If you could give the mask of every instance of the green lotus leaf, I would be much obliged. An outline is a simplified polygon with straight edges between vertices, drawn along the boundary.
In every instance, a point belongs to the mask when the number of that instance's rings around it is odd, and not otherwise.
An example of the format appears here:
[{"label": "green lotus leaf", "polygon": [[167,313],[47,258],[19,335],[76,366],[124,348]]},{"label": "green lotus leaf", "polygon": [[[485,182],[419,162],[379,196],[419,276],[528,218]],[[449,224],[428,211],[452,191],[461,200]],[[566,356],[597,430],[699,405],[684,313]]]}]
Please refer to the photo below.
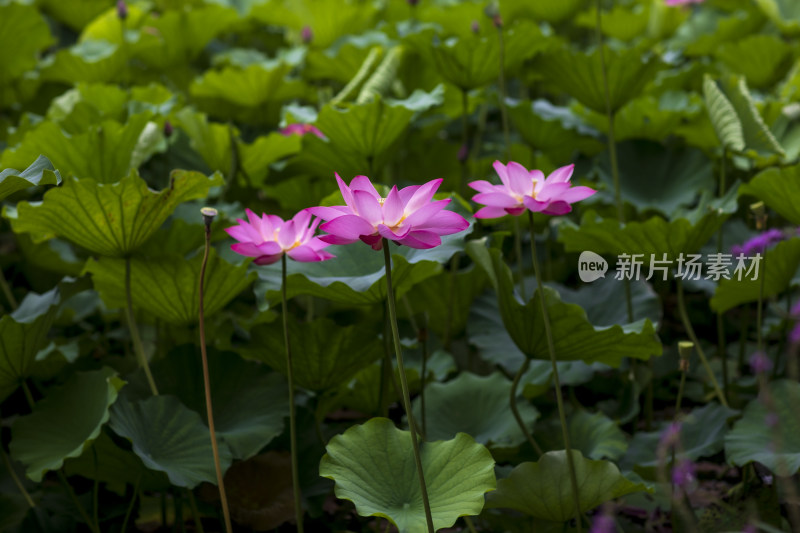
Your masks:
[{"label": "green lotus leaf", "polygon": [[765,19],[754,6],[747,6],[747,9],[737,9],[732,11],[725,11],[714,9],[704,9],[693,12],[686,22],[678,28],[674,37],[667,45],[671,48],[683,48],[683,53],[691,57],[712,55],[721,44],[741,39],[754,32],[758,31],[763,25]]},{"label": "green lotus leaf", "polygon": [[[736,415],[737,411],[725,407],[713,401],[702,407],[696,408],[681,418],[680,446],[676,451],[675,459],[679,460],[684,459],[695,461],[703,457],[710,457],[720,452],[723,448],[724,436],[729,432],[727,420]],[[620,466],[624,469],[642,468],[653,469],[657,468],[662,460],[658,456],[657,451],[659,442],[667,428],[667,424],[663,424],[659,431],[647,432],[636,432],[625,455],[621,459]]]},{"label": "green lotus leaf", "polygon": [[372,28],[378,13],[377,6],[349,0],[344,1],[340,0],[277,0],[256,5],[251,9],[251,16],[257,20],[270,25],[288,27],[298,33],[307,26],[311,29],[313,36],[311,43],[315,48],[326,48],[339,38],[348,34],[359,35]]},{"label": "green lotus leaf", "polygon": [[759,462],[780,476],[793,476],[800,468],[800,442],[797,438],[800,427],[800,414],[796,408],[800,399],[800,384],[785,379],[769,382],[765,395],[753,399],[746,406],[742,417],[725,437],[725,453],[727,461],[733,465],[743,466],[753,461]]},{"label": "green lotus leaf", "polygon": [[[572,494],[566,450],[546,452],[537,462],[526,462],[517,466],[506,479],[498,480],[497,490],[487,496],[487,508],[511,508],[533,517],[558,522],[565,522],[575,516],[575,504]],[[584,458],[579,451],[573,450],[572,454],[579,491],[580,513],[591,510],[603,503],[636,492],[654,492],[643,483],[631,481],[622,475],[616,465],[607,461],[597,461]]]},{"label": "green lotus leaf", "polygon": [[14,193],[34,186],[57,185],[61,182],[61,177],[59,171],[55,169],[50,161],[45,157],[41,155],[23,171],[18,171],[14,169],[8,168],[0,172],[0,201]]},{"label": "green lotus leaf", "polygon": [[4,85],[19,77],[36,66],[38,53],[50,45],[54,40],[46,21],[33,4],[17,2],[4,2],[0,7],[0,49],[8,51],[0,64],[0,85]]},{"label": "green lotus leaf", "polygon": [[[681,209],[695,205],[699,191],[714,191],[715,183],[711,163],[702,151],[687,147],[671,147],[666,149],[659,143],[648,141],[629,141],[620,143],[617,147],[621,196],[623,200],[635,206],[639,212],[657,211],[669,217]],[[614,203],[614,184],[608,152],[604,152],[597,159],[597,167],[599,178],[607,186],[596,194],[610,204]],[[642,169],[647,169],[646,177],[642,175]]]},{"label": "green lotus leaf", "polygon": [[41,242],[55,236],[63,237],[95,254],[116,257],[125,256],[140,246],[156,231],[172,212],[178,204],[193,199],[206,197],[210,187],[222,184],[222,178],[217,173],[209,178],[198,172],[176,170],[171,173],[169,187],[159,192],[150,190],[135,170],[115,184],[98,183],[90,179],[69,179],[61,186],[45,193],[43,202],[35,204],[20,202],[17,207],[16,217],[10,220],[15,233],[31,233],[34,242]]},{"label": "green lotus leaf", "polygon": [[[336,497],[354,502],[358,515],[384,517],[396,525],[401,533],[422,533],[427,530],[420,488],[413,462],[411,434],[396,428],[390,420],[383,418],[372,418],[364,424],[351,427],[341,435],[335,437],[326,445],[327,452],[320,462],[320,475],[334,480]],[[484,506],[484,493],[495,489],[494,461],[488,450],[467,435],[459,433],[453,440],[421,443],[421,457],[435,530],[452,526],[459,517],[479,514]]]},{"label": "green lotus leaf", "polygon": [[[308,322],[289,320],[289,332],[292,352],[294,381],[296,385],[316,392],[326,391],[347,383],[354,375],[381,357],[383,352],[383,345],[371,325],[358,325],[342,326],[327,318],[321,318]],[[280,320],[273,323],[257,326],[252,329],[249,346],[240,350],[245,358],[264,362],[282,373],[286,373],[285,347]]]},{"label": "green lotus leaf", "polygon": [[[726,311],[744,303],[757,301],[761,294],[765,299],[781,293],[789,287],[800,264],[800,238],[794,238],[778,243],[774,248],[762,253],[762,261],[755,261],[750,258],[744,258],[741,268],[741,280],[737,272],[729,272],[730,279],[720,279],[710,303],[713,310],[719,312]],[[731,261],[734,268],[739,268],[739,260],[734,256]]]},{"label": "green lotus leaf", "polygon": [[81,456],[87,443],[97,438],[103,425],[109,420],[109,407],[116,401],[118,391],[124,383],[116,376],[116,372],[108,368],[90,372],[76,373],[61,387],[51,392],[37,404],[31,414],[17,419],[13,425],[12,438],[9,449],[13,457],[25,465],[27,477],[39,483],[47,471],[60,469],[65,459]]},{"label": "green lotus leaf", "polygon": [[[446,383],[431,383],[425,388],[427,441],[452,439],[459,433],[466,433],[478,442],[491,448],[510,448],[522,444],[526,439],[509,408],[509,396],[511,381],[498,372],[485,376],[479,376],[463,371],[458,377]],[[538,410],[523,399],[518,405],[521,417],[530,431],[539,415]],[[420,397],[413,401],[414,418],[418,425],[422,423]]]},{"label": "green lotus leaf", "polygon": [[[631,41],[645,33],[652,17],[650,4],[636,4],[632,6],[624,6],[616,4],[611,10],[601,11],[601,27],[604,34],[615,39],[626,42]],[[597,7],[593,7],[580,13],[575,19],[575,24],[580,27],[594,30],[597,25]]]},{"label": "green lotus leaf", "polygon": [[596,153],[603,149],[603,144],[596,138],[597,132],[590,127],[569,109],[557,107],[545,100],[537,100],[533,102],[523,101],[508,104],[510,112],[509,117],[516,130],[529,145],[535,150],[540,150],[548,155],[555,161],[565,161],[570,159],[576,150],[585,153]]},{"label": "green lotus leaf", "polygon": [[800,193],[800,164],[788,167],[774,168],[767,169],[759,173],[749,182],[740,187],[740,195],[751,195],[763,201],[770,208],[793,224],[800,225],[800,207],[793,199],[798,197]]},{"label": "green lotus leaf", "polygon": [[[169,254],[158,258],[131,257],[131,291],[134,308],[143,310],[152,315],[173,324],[183,325],[196,323],[198,319],[198,286],[203,254],[198,254],[187,260],[183,255]],[[219,311],[253,282],[256,276],[247,272],[247,264],[233,266],[211,249],[205,275],[204,314],[208,317]],[[104,257],[96,259],[90,259],[84,270],[91,274],[95,287],[108,307],[123,308],[126,304],[125,281],[125,259]]]},{"label": "green lotus leaf", "polygon": [[90,131],[92,127],[105,120],[109,120],[124,123],[126,118],[127,105],[129,97],[125,90],[115,85],[98,83],[78,83],[75,87],[65,92],[51,102],[47,112],[46,118],[57,123],[64,132],[70,136]]},{"label": "green lotus leaf", "polygon": [[[217,437],[224,440],[235,459],[244,460],[255,455],[283,431],[284,421],[289,412],[287,383],[285,377],[253,362],[244,361],[237,353],[209,349],[208,356],[210,381]],[[165,357],[153,362],[151,369],[160,394],[176,396],[186,407],[199,414],[206,422],[206,410],[203,374],[199,349],[193,345],[185,345],[174,349]],[[151,393],[141,371],[131,382],[128,398],[146,399]]]},{"label": "green lotus leaf", "polygon": [[[552,389],[552,367],[549,361],[532,360],[529,369],[520,379],[524,397],[530,400],[545,394]],[[566,362],[557,362],[557,367],[560,382],[562,386],[576,386],[589,382],[594,375],[596,367],[607,369],[607,365],[596,363],[589,365],[581,361],[570,361]],[[524,356],[518,349],[506,332],[507,341],[519,354],[519,358],[523,360]],[[521,364],[517,364],[517,370],[511,368],[511,362],[505,359],[502,365],[512,372],[516,372]]]},{"label": "green lotus leaf", "polygon": [[500,3],[500,9],[504,20],[513,20],[518,17],[526,17],[551,23],[556,24],[563,22],[572,17],[579,10],[587,4],[587,0],[564,0],[556,2],[529,2],[525,0],[506,0]]},{"label": "green lotus leaf", "polygon": [[794,36],[800,35],[800,6],[791,0],[756,0],[756,3],[770,20],[777,25],[781,32],[787,35]]},{"label": "green lotus leaf", "polygon": [[[742,150],[739,135],[740,128],[745,150],[784,156],[784,150],[778,143],[770,129],[766,125],[757,108],[743,77],[729,77],[714,81],[707,75],[704,80],[704,91],[710,117],[721,143],[726,147],[736,151]],[[739,126],[735,126],[738,120]],[[723,99],[727,100],[726,104]]]},{"label": "green lotus leaf", "polygon": [[150,470],[146,468],[141,459],[129,449],[122,448],[112,440],[107,431],[102,431],[98,436],[79,457],[65,460],[63,470],[68,476],[78,475],[105,483],[113,490],[125,491],[125,484],[135,485],[138,481],[141,490],[167,490],[170,485],[168,478],[163,472]]},{"label": "green lotus leaf", "polygon": [[3,152],[0,161],[1,166],[16,168],[22,167],[42,154],[46,154],[52,165],[65,175],[72,175],[79,178],[89,178],[101,183],[113,183],[119,181],[142,161],[134,161],[133,154],[149,122],[149,114],[140,114],[132,117],[124,124],[108,120],[92,126],[88,131],[72,135],[66,133],[54,122],[46,121],[27,133],[20,144]]},{"label": "green lotus leaf", "polygon": [[331,176],[333,169],[344,175],[363,174],[382,167],[393,154],[392,150],[408,128],[416,114],[441,103],[443,99],[443,91],[440,85],[424,98],[418,93],[405,100],[394,101],[377,97],[370,102],[359,104],[344,104],[342,109],[329,104],[321,108],[315,125],[326,135],[327,141],[313,136],[304,139],[304,148],[299,157],[299,163],[323,176]]},{"label": "green lotus leaf", "polygon": [[40,63],[40,75],[43,80],[71,84],[81,82],[94,83],[98,82],[105,83],[117,81],[123,77],[126,65],[126,60],[118,45],[102,40],[86,40],[67,48],[62,48],[52,55],[45,57]]},{"label": "green lotus leaf", "polygon": [[[606,113],[606,102],[600,53],[597,47],[587,54],[565,47],[545,51],[534,59],[534,66],[542,77],[592,110],[602,113]],[[634,47],[616,50],[604,46],[605,61],[609,91],[609,103],[611,111],[616,111],[629,101],[640,95],[646,84],[651,81],[663,66],[656,58],[644,56],[642,48]]]},{"label": "green lotus leaf", "polygon": [[79,3],[71,4],[67,4],[60,0],[42,0],[36,3],[49,15],[60,22],[62,22],[74,30],[79,31],[97,16],[109,9],[109,2],[105,0],[85,0]]},{"label": "green lotus leaf", "polygon": [[[647,359],[654,355],[661,355],[662,348],[650,319],[643,319],[624,326],[595,327],[588,319],[586,313],[580,306],[563,302],[556,291],[546,287],[545,292],[557,361],[581,360],[587,363],[600,362],[617,367],[624,357]],[[498,250],[487,251],[484,246],[473,242],[467,247],[473,259],[479,254],[485,255],[478,264],[490,262],[491,266],[490,278],[495,279],[500,313],[505,328],[521,352],[531,359],[550,359],[541,315],[538,290],[525,305],[517,299],[510,270],[503,260]]]},{"label": "green lotus leaf", "polygon": [[[355,243],[350,245],[330,246],[325,249],[337,257],[332,261],[304,263],[289,261],[287,267],[287,295],[291,297],[301,294],[307,294],[350,305],[359,305],[381,303],[386,301],[385,266],[383,252],[377,252],[363,243]],[[470,230],[458,234],[442,237],[442,245],[430,250],[415,249],[390,243],[392,254],[392,281],[397,297],[401,297],[414,285],[441,272],[444,264],[457,252],[463,250],[465,236]],[[256,294],[267,292],[268,300],[278,299],[281,286],[281,268],[278,264],[258,268],[259,281],[256,285]]]},{"label": "green lotus leaf", "polygon": [[708,195],[703,195],[697,207],[689,211],[677,211],[673,213],[672,220],[668,221],[660,216],[654,216],[642,222],[629,222],[621,227],[617,219],[601,218],[593,211],[585,212],[579,227],[565,220],[559,231],[559,240],[564,243],[566,251],[573,252],[592,251],[599,254],[617,255],[626,254],[643,254],[644,270],[647,271],[651,255],[660,261],[665,253],[668,261],[675,262],[681,254],[696,253],[717,231],[728,217],[735,212],[737,207],[736,198],[738,187],[733,186],[723,198],[708,201]]},{"label": "green lotus leaf", "polygon": [[352,35],[344,37],[335,44],[324,50],[313,48],[308,50],[305,61],[304,78],[312,80],[332,80],[347,84],[356,76],[373,49],[378,48],[382,50],[389,49],[393,44],[385,33],[377,31],[372,31],[359,35]]},{"label": "green lotus leaf", "polygon": [[0,384],[0,402],[17,389],[21,380],[29,376],[37,354],[47,343],[47,335],[55,316],[60,297],[58,288],[40,295],[30,292],[15,311],[0,318]]},{"label": "green lotus leaf", "polygon": [[[440,75],[463,91],[479,88],[497,80],[499,75],[500,55],[499,41],[495,35],[468,34],[458,38],[452,38],[431,44],[432,35],[428,32],[422,32],[416,37],[415,44],[422,53],[431,55]],[[513,69],[536,53],[549,47],[551,42],[542,34],[537,25],[529,21],[522,21],[504,30],[504,45],[503,66],[506,71]]]},{"label": "green lotus leaf", "polygon": [[[217,484],[209,431],[199,415],[181,403],[176,397],[168,395],[155,396],[142,400],[131,400],[123,394],[111,408],[110,427],[118,435],[131,441],[134,452],[149,469],[166,473],[171,483],[180,487],[193,488],[203,482]],[[219,450],[223,473],[227,470],[232,460],[231,450],[225,441],[219,440]]]},{"label": "green lotus leaf", "polygon": [[[572,449],[580,452],[586,457],[597,460],[606,459],[615,461],[626,454],[628,443],[625,435],[615,422],[601,412],[593,414],[581,409],[575,411],[568,418],[568,427]],[[539,423],[535,437],[544,450],[564,450],[563,439],[559,419],[556,417]]]},{"label": "green lotus leaf", "polygon": [[715,56],[732,71],[744,76],[750,86],[761,89],[770,87],[785,75],[793,61],[792,47],[777,36],[763,34],[749,35],[742,39],[722,44],[716,51]]}]

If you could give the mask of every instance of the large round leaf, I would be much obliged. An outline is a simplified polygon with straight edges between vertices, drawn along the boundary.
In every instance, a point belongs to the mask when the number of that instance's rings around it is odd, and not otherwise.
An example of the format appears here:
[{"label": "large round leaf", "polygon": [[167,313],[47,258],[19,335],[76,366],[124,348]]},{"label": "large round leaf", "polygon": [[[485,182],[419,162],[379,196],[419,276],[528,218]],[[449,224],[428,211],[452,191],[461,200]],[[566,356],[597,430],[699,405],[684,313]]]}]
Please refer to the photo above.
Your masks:
[{"label": "large round leaf", "polygon": [[800,398],[800,384],[787,380],[780,380],[770,383],[767,389],[762,392],[762,396],[751,400],[745,409],[743,417],[725,437],[725,455],[730,464],[742,466],[752,461],[760,462],[777,474],[783,476],[792,476],[800,470],[800,413],[797,408]]},{"label": "large round leaf", "polygon": [[[360,325],[341,326],[326,317],[309,322],[303,322],[293,319],[289,319],[289,331],[293,362],[293,374],[295,385],[318,392],[325,391],[345,383],[361,370],[380,358],[383,352],[383,344],[370,324]],[[281,320],[253,328],[249,345],[242,350],[244,357],[262,361],[281,372],[286,373],[285,347]]]},{"label": "large round leaf", "polygon": [[[218,438],[223,439],[236,459],[246,459],[255,455],[283,431],[285,419],[288,415],[288,389],[285,377],[270,371],[262,365],[242,360],[236,353],[219,351],[212,349],[208,351],[208,359],[214,418]],[[203,420],[207,420],[200,349],[193,345],[177,347],[165,357],[156,361],[151,367],[159,392],[178,397],[185,406],[199,414]],[[151,393],[141,373],[131,383],[129,397],[134,394],[140,399],[147,398]]]},{"label": "large round leaf", "polygon": [[[606,458],[615,461],[625,454],[628,446],[625,435],[616,423],[600,412],[592,414],[580,408],[568,418],[568,427],[572,449],[581,452],[585,457],[598,460]],[[537,437],[544,449],[556,450],[563,449],[563,440],[558,419],[551,419],[544,423],[537,433]]]},{"label": "large round leaf", "polygon": [[18,171],[14,169],[6,169],[0,172],[0,202],[4,199],[15,192],[26,189],[30,187],[46,185],[56,185],[61,182],[61,178],[60,174],[46,157],[40,155],[34,162],[23,171]]},{"label": "large round leaf", "polygon": [[[320,462],[320,475],[335,480],[335,496],[353,501],[358,513],[363,516],[380,516],[391,520],[402,533],[421,533],[427,531],[421,493],[414,463],[410,432],[398,430],[389,419],[373,418],[364,424],[351,427],[344,434],[334,437],[327,446],[327,453]],[[494,461],[489,451],[465,434],[458,434],[453,440],[421,443],[422,462],[435,530],[452,526],[459,516],[478,515],[484,506],[484,493],[495,489]]]},{"label": "large round leaf", "polygon": [[18,205],[16,218],[11,219],[12,229],[18,233],[30,232],[35,243],[57,236],[65,238],[96,254],[119,257],[129,254],[149,238],[167,218],[178,204],[188,200],[206,197],[210,187],[222,184],[222,177],[216,174],[209,178],[198,172],[176,170],[171,173],[169,187],[159,192],[151,190],[135,171],[115,184],[101,184],[89,179],[67,179],[63,186],[49,191],[44,195],[44,201],[36,205],[22,202]]},{"label": "large round leaf", "polygon": [[[567,521],[575,516],[575,506],[572,492],[566,450],[546,452],[538,462],[526,462],[517,466],[506,479],[499,480],[497,490],[487,497],[487,508],[510,508],[534,517],[559,522]],[[606,461],[595,461],[584,458],[579,451],[572,450],[577,481],[581,514],[606,502],[634,492],[649,491],[644,484],[631,481],[624,477],[613,463]]]},{"label": "large round leaf", "polygon": [[109,408],[116,400],[118,390],[124,383],[116,377],[116,372],[108,368],[96,371],[76,374],[62,387],[52,392],[43,400],[36,405],[32,413],[15,421],[10,449],[14,458],[25,465],[28,477],[39,482],[47,471],[60,469],[65,459],[80,456],[87,442],[94,440],[109,417]]},{"label": "large round leaf", "polygon": [[[447,383],[432,383],[425,388],[427,440],[439,440],[450,439],[460,432],[469,434],[479,443],[493,447],[511,447],[519,445],[526,439],[509,408],[509,397],[511,381],[498,372],[484,377],[465,372]],[[518,406],[521,416],[530,432],[539,413],[527,400],[520,399]],[[414,418],[420,425],[422,420],[420,397],[413,401]]]},{"label": "large round leaf", "polygon": [[0,320],[0,402],[9,395],[18,387],[21,380],[28,377],[37,354],[47,343],[47,334],[55,316],[60,297],[56,288],[40,296],[30,292],[13,313],[4,315]]},{"label": "large round leaf", "polygon": [[[128,399],[124,395],[114,405],[111,411],[110,426],[117,434],[130,440],[134,451],[148,468],[166,473],[171,483],[181,487],[193,488],[201,482],[216,483],[216,476],[208,427],[202,421],[200,415],[183,405],[176,397],[167,395],[154,396],[143,400]],[[230,466],[232,459],[231,450],[224,441],[219,441],[219,449],[223,472]]]},{"label": "large round leaf", "polygon": [[800,225],[800,205],[794,200],[800,196],[800,165],[795,165],[788,167],[767,169],[759,173],[749,182],[741,186],[739,191],[740,195],[751,195],[765,202],[765,204],[793,224]]},{"label": "large round leaf", "polygon": [[743,39],[725,43],[717,49],[715,55],[729,68],[733,71],[742,74],[753,87],[762,89],[771,87],[774,83],[784,76],[793,62],[792,47],[782,39],[774,35],[756,34]]},{"label": "large round leaf", "polygon": [[35,5],[18,2],[4,2],[0,7],[0,49],[15,51],[5,55],[0,65],[0,85],[4,85],[19,77],[26,71],[32,69],[36,66],[38,53],[54,42],[47,23]]},{"label": "large round leaf", "polygon": [[[198,285],[203,256],[199,253],[190,259],[177,255],[148,259],[131,257],[131,292],[134,307],[174,324],[191,324],[197,322],[199,307]],[[253,282],[255,275],[247,272],[247,264],[235,266],[224,260],[212,249],[209,255],[204,284],[204,312],[207,317],[217,312]],[[94,284],[107,306],[121,308],[126,305],[125,280],[125,260],[105,257],[88,261],[84,271],[91,273]]]}]

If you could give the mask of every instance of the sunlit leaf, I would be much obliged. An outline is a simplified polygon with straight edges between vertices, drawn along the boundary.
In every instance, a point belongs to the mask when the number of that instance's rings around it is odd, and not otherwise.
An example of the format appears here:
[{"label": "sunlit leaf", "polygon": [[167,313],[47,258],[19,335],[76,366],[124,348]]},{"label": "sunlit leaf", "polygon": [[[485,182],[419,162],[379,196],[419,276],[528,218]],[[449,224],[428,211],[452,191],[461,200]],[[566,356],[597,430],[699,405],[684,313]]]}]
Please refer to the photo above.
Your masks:
[{"label": "sunlit leaf", "polygon": [[19,77],[25,72],[35,67],[38,53],[54,41],[47,23],[34,4],[18,2],[3,2],[0,6],[0,49],[5,50],[3,59],[0,63],[0,85],[4,85]]},{"label": "sunlit leaf", "polygon": [[[402,533],[417,533],[427,530],[419,483],[413,464],[411,433],[395,428],[390,420],[383,418],[373,418],[364,424],[351,427],[344,434],[334,437],[326,447],[327,451],[320,464],[320,475],[334,480],[336,497],[354,502],[358,513],[363,516],[380,516],[392,521]],[[495,489],[494,461],[489,451],[465,434],[458,434],[453,440],[421,443],[421,454],[434,528],[438,529],[452,526],[459,516],[478,515],[484,506],[484,493]]]},{"label": "sunlit leaf", "polygon": [[61,187],[52,189],[45,194],[43,202],[36,204],[18,203],[17,217],[10,221],[15,232],[31,233],[35,243],[57,236],[62,237],[96,254],[116,257],[125,256],[145,242],[162,224],[178,204],[188,200],[205,197],[210,187],[221,184],[222,178],[218,175],[207,177],[198,172],[176,170],[171,174],[169,187],[159,192],[151,190],[135,171],[115,184],[102,184],[90,179],[67,179]]},{"label": "sunlit leaf", "polygon": [[[546,452],[538,462],[528,462],[518,465],[506,479],[498,480],[497,490],[487,496],[487,508],[510,508],[535,517],[558,522],[564,522],[575,516],[575,503],[572,495],[566,450]],[[577,481],[581,514],[603,503],[631,493],[643,491],[652,492],[644,484],[631,481],[622,475],[616,465],[607,461],[597,461],[584,458],[579,451],[573,450],[572,453]]]},{"label": "sunlit leaf", "polygon": [[23,171],[18,171],[12,168],[8,168],[0,172],[0,201],[12,194],[18,191],[37,186],[52,185],[58,185],[61,181],[61,177],[59,171],[55,169],[50,161],[45,157],[41,155]]},{"label": "sunlit leaf", "polygon": [[797,4],[791,0],[756,0],[756,3],[762,10],[780,29],[783,33],[792,36],[800,35],[800,9]]},{"label": "sunlit leaf", "polygon": [[800,205],[793,200],[800,195],[800,164],[788,167],[774,168],[767,169],[759,173],[749,182],[741,186],[739,195],[751,195],[763,201],[769,208],[774,210],[781,216],[793,224],[800,225]]},{"label": "sunlit leaf", "polygon": [[113,82],[119,80],[122,76],[126,65],[125,58],[118,45],[101,40],[87,40],[66,48],[62,48],[54,54],[43,59],[40,64],[41,79],[66,83],[89,82]]},{"label": "sunlit leaf", "polygon": [[499,3],[503,19],[512,20],[516,17],[525,16],[544,21],[557,24],[566,20],[573,16],[577,11],[587,4],[587,0],[566,0],[555,2],[529,2],[525,0],[508,0]]},{"label": "sunlit leaf", "polygon": [[85,445],[96,438],[109,418],[109,407],[116,401],[118,389],[124,384],[109,367],[96,371],[76,374],[62,387],[50,393],[38,403],[31,414],[16,420],[13,426],[11,442],[9,448],[13,457],[25,465],[28,477],[39,483],[46,472],[59,469],[67,458],[78,457],[83,453]]},{"label": "sunlit leaf", "polygon": [[716,57],[734,72],[744,75],[748,83],[757,88],[765,88],[769,87],[785,75],[793,60],[792,47],[780,38],[773,35],[759,34],[749,36],[743,39],[722,44],[716,51]]}]

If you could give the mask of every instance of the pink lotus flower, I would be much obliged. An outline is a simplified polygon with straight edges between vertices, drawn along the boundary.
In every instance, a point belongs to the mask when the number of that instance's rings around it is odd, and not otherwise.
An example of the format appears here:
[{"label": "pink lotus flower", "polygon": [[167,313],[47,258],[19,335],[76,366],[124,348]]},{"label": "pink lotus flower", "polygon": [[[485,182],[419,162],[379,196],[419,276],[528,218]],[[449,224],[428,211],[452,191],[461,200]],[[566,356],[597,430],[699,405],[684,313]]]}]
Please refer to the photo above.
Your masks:
[{"label": "pink lotus flower", "polygon": [[571,212],[571,204],[595,194],[596,190],[583,186],[571,186],[570,179],[575,165],[569,165],[556,169],[546,178],[540,170],[529,170],[513,161],[504,166],[500,161],[495,161],[494,167],[503,185],[494,185],[484,180],[470,182],[469,186],[479,192],[471,200],[486,205],[475,214],[475,218],[498,218],[508,214],[519,215],[527,210],[552,215],[562,215]]},{"label": "pink lotus flower", "polygon": [[280,133],[285,136],[289,136],[295,134],[303,136],[310,133],[315,135],[320,138],[324,138],[324,134],[316,127],[310,124],[306,124],[294,123],[296,124],[291,124],[280,130]]},{"label": "pink lotus flower", "polygon": [[267,265],[277,262],[284,253],[291,259],[301,262],[316,262],[333,258],[333,255],[322,249],[329,245],[313,235],[320,222],[319,218],[311,222],[312,214],[307,210],[300,211],[291,220],[285,221],[278,216],[263,214],[260,218],[250,210],[245,209],[249,222],[237,218],[238,225],[225,229],[229,235],[240,242],[230,245],[233,251],[248,257],[255,257],[255,263],[259,265]]},{"label": "pink lotus flower", "polygon": [[430,201],[443,180],[439,179],[420,185],[409,186],[399,190],[394,186],[386,198],[382,198],[367,176],[355,176],[348,187],[337,173],[336,178],[346,205],[342,206],[308,208],[310,212],[326,221],[320,228],[329,234],[319,237],[323,241],[333,244],[348,244],[361,240],[376,250],[381,250],[383,238],[417,249],[428,249],[441,245],[441,235],[448,235],[464,231],[469,225],[466,219],[454,212],[443,209],[450,203],[450,199]]}]

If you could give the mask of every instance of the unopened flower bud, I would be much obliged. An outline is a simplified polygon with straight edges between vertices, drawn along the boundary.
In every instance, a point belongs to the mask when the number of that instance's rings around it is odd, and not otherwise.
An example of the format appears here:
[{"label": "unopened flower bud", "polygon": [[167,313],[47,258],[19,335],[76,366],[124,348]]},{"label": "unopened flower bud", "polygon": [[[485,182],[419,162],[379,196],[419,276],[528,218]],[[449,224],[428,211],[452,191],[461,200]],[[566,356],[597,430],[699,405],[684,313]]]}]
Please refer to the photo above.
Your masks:
[{"label": "unopened flower bud", "polygon": [[173,126],[169,120],[166,120],[164,124],[163,132],[165,136],[165,137],[169,138],[173,134],[174,130]]},{"label": "unopened flower bud", "polygon": [[118,0],[116,6],[116,10],[118,18],[123,21],[127,19],[128,15],[128,8],[126,2],[123,0]]},{"label": "unopened flower bud", "polygon": [[301,37],[302,41],[306,44],[310,43],[313,38],[313,32],[309,25],[308,27],[307,25],[302,28],[301,33]]},{"label": "unopened flower bud", "polygon": [[472,33],[477,35],[480,31],[480,26],[478,21],[477,20],[473,20],[471,24],[471,29]]},{"label": "unopened flower bud", "polygon": [[462,144],[462,145],[459,150],[457,155],[458,161],[462,163],[466,161],[469,155],[469,149],[467,144]]}]

